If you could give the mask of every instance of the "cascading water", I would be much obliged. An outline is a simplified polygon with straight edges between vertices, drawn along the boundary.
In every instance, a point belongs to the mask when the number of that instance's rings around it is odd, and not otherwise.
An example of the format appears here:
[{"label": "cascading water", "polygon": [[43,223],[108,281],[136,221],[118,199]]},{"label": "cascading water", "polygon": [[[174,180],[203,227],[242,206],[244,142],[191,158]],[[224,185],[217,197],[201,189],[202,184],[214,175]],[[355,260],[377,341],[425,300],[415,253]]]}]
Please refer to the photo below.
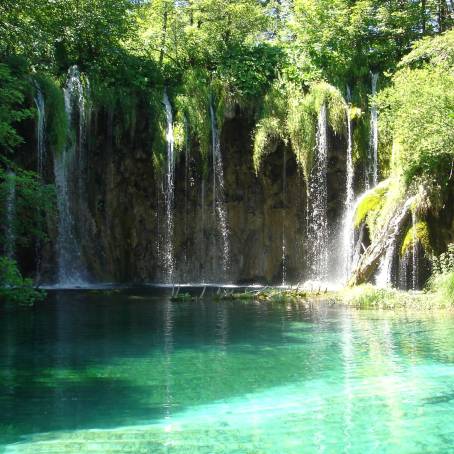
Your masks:
[{"label": "cascading water", "polygon": [[408,271],[408,253],[406,253],[400,258],[399,267],[399,288],[402,290],[408,290],[407,269]]},{"label": "cascading water", "polygon": [[[219,230],[222,243],[222,264],[224,275],[228,270],[230,258],[229,232],[227,222],[227,214],[224,199],[224,178],[222,158],[219,135],[213,103],[211,100],[210,105],[210,113],[212,140],[213,181],[213,215]],[[213,251],[215,255],[216,247]],[[215,244],[216,245],[216,238],[214,238]]]},{"label": "cascading water", "polygon": [[[369,150],[369,156],[368,169],[366,177],[366,188],[375,187],[378,183],[378,111],[376,106],[373,103],[370,110],[370,127]],[[371,96],[374,97],[377,91],[378,73],[371,73]]]},{"label": "cascading water", "polygon": [[[353,153],[352,126],[349,107],[348,105],[346,110],[347,132],[347,152],[346,175],[346,194],[343,224],[342,238],[343,256],[343,280],[345,283],[348,279],[352,268],[352,264],[354,244],[354,199],[354,176]],[[347,101],[350,102],[351,98],[349,86],[347,89]]]},{"label": "cascading water", "polygon": [[16,231],[15,227],[16,219],[16,174],[11,170],[7,172],[6,179],[5,217],[4,222],[4,252],[5,256],[12,260],[15,259]]},{"label": "cascading water", "polygon": [[[86,100],[84,87],[77,66],[69,68],[67,84],[63,90],[68,126],[67,142],[63,150],[57,150],[54,154],[54,165],[55,181],[57,189],[57,201],[59,218],[58,223],[57,253],[58,269],[58,284],[63,286],[74,285],[83,285],[87,280],[87,273],[83,264],[81,249],[76,233],[78,219],[74,218],[78,213],[74,208],[76,197],[80,195],[80,183],[82,178],[80,164],[83,144],[85,143]],[[78,120],[78,141],[75,137],[74,127]],[[75,106],[78,110],[75,116]]]},{"label": "cascading water", "polygon": [[286,157],[286,153],[284,150],[283,159],[283,207],[282,214],[283,212],[282,219],[282,286],[286,285],[287,264],[286,249],[286,239],[285,220],[287,197],[287,182],[286,161],[287,161]]},{"label": "cascading water", "polygon": [[45,116],[45,100],[41,89],[38,83],[35,81],[35,95],[34,100],[37,111],[36,133],[37,147],[37,171],[40,176],[43,176],[44,170],[44,164],[46,155],[45,138],[46,119]]},{"label": "cascading water", "polygon": [[[189,236],[189,225],[190,219],[189,204],[190,192],[193,186],[193,180],[191,170],[191,166],[190,159],[191,161],[189,138],[189,123],[187,117],[184,118],[185,138],[185,188],[184,221],[184,231],[186,240]],[[185,270],[185,279],[187,280],[191,274],[191,270],[190,268],[192,265],[189,260],[188,252],[188,248],[186,244],[184,252]]]},{"label": "cascading water", "polygon": [[167,125],[166,130],[167,156],[165,182],[164,186],[165,206],[165,222],[166,226],[165,231],[164,257],[165,275],[166,283],[172,283],[174,276],[174,254],[173,243],[174,221],[174,202],[175,180],[174,136],[173,123],[173,113],[171,103],[165,90],[163,100],[165,108]]},{"label": "cascading water", "polygon": [[[45,101],[44,96],[39,83],[35,81],[35,95],[34,100],[37,111],[36,134],[37,156],[37,171],[42,179],[44,176],[44,167],[46,156],[45,129],[46,131]],[[36,275],[38,282],[40,279],[42,258],[41,255],[41,243],[38,239],[35,246],[36,256]]]},{"label": "cascading water", "polygon": [[390,226],[391,233],[388,240],[385,254],[381,260],[378,273],[376,277],[376,285],[381,288],[389,287],[392,283],[392,273],[393,263],[395,255],[398,237],[399,237],[399,227],[407,214],[411,204],[413,202],[413,198],[411,198],[406,201],[399,214],[395,219],[393,225]]},{"label": "cascading water", "polygon": [[[201,206],[200,229],[200,247],[202,251],[202,256],[205,257],[207,253],[208,248],[205,239],[205,216],[206,218],[205,211],[206,187],[205,182],[204,176],[201,183],[201,191],[200,202]],[[201,266],[199,278],[202,283],[206,283],[206,276],[205,265],[203,261],[201,261]]]},{"label": "cascading water", "polygon": [[316,149],[314,165],[311,172],[309,186],[308,209],[308,239],[311,269],[310,272],[310,279],[317,281],[326,281],[328,274],[328,230],[327,207],[328,198],[327,193],[327,173],[328,151],[327,122],[327,108],[324,103],[320,111],[318,118]]},{"label": "cascading water", "polygon": [[413,242],[412,255],[412,289],[417,291],[419,283],[418,277],[419,271],[419,257],[418,248],[417,225],[417,218],[416,213],[412,210],[412,227],[413,239],[412,237]]}]

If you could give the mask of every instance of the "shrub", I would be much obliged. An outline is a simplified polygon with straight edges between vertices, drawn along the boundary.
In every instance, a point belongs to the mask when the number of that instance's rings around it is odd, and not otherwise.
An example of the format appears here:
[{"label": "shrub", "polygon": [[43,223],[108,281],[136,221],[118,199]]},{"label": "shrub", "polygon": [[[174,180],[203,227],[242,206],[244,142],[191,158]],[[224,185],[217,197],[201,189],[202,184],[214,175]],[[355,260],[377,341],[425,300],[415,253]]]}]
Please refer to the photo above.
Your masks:
[{"label": "shrub", "polygon": [[32,304],[36,301],[42,300],[45,296],[44,292],[33,287],[33,283],[31,279],[23,278],[19,270],[15,261],[5,257],[0,257],[0,301],[24,304]]}]

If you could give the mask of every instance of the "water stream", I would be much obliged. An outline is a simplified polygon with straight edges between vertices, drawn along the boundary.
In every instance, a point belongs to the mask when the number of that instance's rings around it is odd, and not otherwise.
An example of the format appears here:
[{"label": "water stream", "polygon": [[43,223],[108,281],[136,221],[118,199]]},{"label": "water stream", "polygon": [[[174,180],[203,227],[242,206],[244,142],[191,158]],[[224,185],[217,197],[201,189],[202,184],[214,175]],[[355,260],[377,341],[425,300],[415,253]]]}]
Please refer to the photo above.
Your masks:
[{"label": "water stream", "polygon": [[174,141],[173,118],[173,113],[171,104],[166,90],[163,99],[166,115],[166,145],[167,143],[166,169],[164,189],[165,209],[164,254],[165,282],[169,283],[173,282],[175,269],[173,239],[174,227],[175,171]]},{"label": "water stream", "polygon": [[[346,173],[346,194],[342,232],[343,269],[343,283],[347,282],[352,269],[352,264],[354,244],[354,216],[355,212],[354,199],[354,173],[353,154],[352,125],[349,106],[348,105],[346,110],[347,132],[347,150]],[[351,99],[350,90],[348,86],[347,91],[347,100],[350,104]]]},{"label": "water stream", "polygon": [[282,219],[282,247],[281,245],[282,253],[282,286],[286,286],[287,270],[286,242],[286,224],[287,202],[287,173],[286,169],[287,159],[286,152],[284,149],[283,158],[283,196]]},{"label": "water stream", "polygon": [[412,210],[412,231],[413,235],[412,254],[412,289],[417,291],[419,284],[419,255],[417,229],[417,217],[416,213]]},{"label": "water stream", "polygon": [[395,217],[391,222],[390,229],[390,234],[386,244],[385,253],[380,262],[378,273],[376,277],[376,285],[382,288],[389,287],[392,283],[392,270],[397,246],[397,242],[400,234],[399,227],[401,226],[401,222],[408,213],[410,206],[413,201],[413,198],[409,198],[405,203],[401,209],[397,217]]},{"label": "water stream", "polygon": [[[45,139],[46,127],[45,99],[39,83],[35,81],[35,93],[34,100],[37,112],[36,131],[37,170],[38,175],[43,179],[44,177],[44,169],[47,151],[46,148],[46,143]],[[35,245],[36,261],[36,279],[39,283],[41,274],[42,256],[41,251],[42,245],[40,240],[37,240]]]},{"label": "water stream", "polygon": [[[213,186],[213,216],[217,227],[218,235],[213,235],[214,248],[213,253],[213,257],[217,256],[217,253],[220,248],[222,267],[222,276],[225,277],[229,267],[230,257],[229,232],[227,222],[227,213],[224,198],[224,175],[219,133],[213,101],[210,101],[210,112],[212,143]],[[219,249],[216,236],[220,236],[221,246]],[[213,270],[214,274],[217,271]]]},{"label": "water stream", "polygon": [[322,281],[326,281],[328,277],[328,230],[327,207],[328,203],[327,186],[328,144],[327,129],[327,108],[325,103],[321,108],[318,118],[316,149],[313,168],[310,176],[308,200],[308,239],[310,262],[310,280]]},{"label": "water stream", "polygon": [[45,105],[45,101],[43,93],[38,83],[35,81],[35,95],[34,100],[37,111],[36,133],[37,151],[37,171],[40,176],[43,176],[44,170],[44,166],[46,155],[45,133],[46,127]]},{"label": "water stream", "polygon": [[78,206],[80,202],[82,191],[81,187],[83,177],[81,168],[83,164],[82,149],[85,143],[86,102],[84,85],[77,67],[73,66],[69,69],[67,83],[63,90],[68,126],[67,141],[63,149],[54,151],[54,164],[55,182],[57,190],[58,224],[57,251],[58,273],[58,285],[65,286],[83,285],[87,282],[88,276],[84,265],[78,232],[80,227],[80,223]]}]

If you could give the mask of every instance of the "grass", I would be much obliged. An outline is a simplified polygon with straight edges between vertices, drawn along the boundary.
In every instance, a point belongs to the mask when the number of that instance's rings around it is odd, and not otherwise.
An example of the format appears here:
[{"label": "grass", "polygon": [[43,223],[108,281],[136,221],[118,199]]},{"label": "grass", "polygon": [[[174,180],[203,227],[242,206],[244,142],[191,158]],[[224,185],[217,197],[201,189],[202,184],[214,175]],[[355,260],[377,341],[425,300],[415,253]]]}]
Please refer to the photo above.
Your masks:
[{"label": "grass", "polygon": [[253,292],[237,293],[222,295],[217,299],[229,300],[281,303],[293,303],[326,302],[366,309],[383,309],[435,310],[454,310],[454,272],[450,272],[432,278],[426,291],[406,291],[390,288],[379,288],[370,284],[334,291],[305,291],[297,289],[288,289],[272,288]]}]

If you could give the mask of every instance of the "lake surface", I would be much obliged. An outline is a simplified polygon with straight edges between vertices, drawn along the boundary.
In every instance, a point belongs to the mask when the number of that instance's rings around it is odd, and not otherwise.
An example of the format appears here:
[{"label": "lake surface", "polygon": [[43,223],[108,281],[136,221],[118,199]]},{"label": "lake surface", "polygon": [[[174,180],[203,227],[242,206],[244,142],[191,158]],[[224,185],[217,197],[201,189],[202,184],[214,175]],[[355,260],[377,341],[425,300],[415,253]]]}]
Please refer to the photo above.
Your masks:
[{"label": "lake surface", "polygon": [[318,304],[312,306],[214,301],[172,303],[167,297],[140,290],[106,294],[94,292],[52,292],[47,301],[30,308],[0,306],[0,452],[13,453],[255,453],[287,454],[319,452],[446,453],[454,450],[454,317],[448,314],[416,314],[364,311]]}]

